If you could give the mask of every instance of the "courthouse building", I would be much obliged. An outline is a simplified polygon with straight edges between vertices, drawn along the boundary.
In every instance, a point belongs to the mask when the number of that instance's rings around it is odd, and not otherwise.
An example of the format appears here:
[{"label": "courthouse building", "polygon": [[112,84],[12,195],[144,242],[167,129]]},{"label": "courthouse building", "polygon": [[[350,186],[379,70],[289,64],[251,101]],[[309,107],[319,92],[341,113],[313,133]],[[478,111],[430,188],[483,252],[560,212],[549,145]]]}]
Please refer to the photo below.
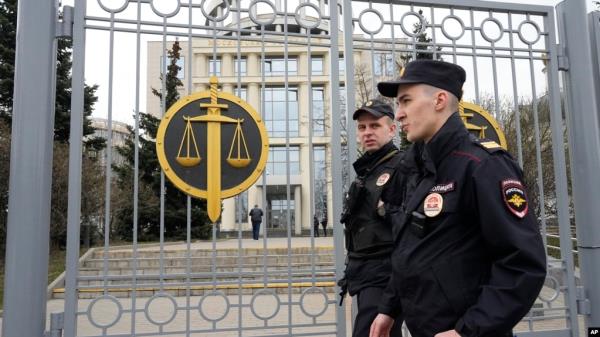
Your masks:
[{"label": "courthouse building", "polygon": [[[261,36],[252,34],[254,39],[226,39],[220,38],[192,39],[192,59],[189,60],[188,41],[180,40],[179,77],[184,85],[179,90],[181,96],[208,90],[209,77],[216,74],[222,91],[231,93],[244,99],[262,116],[268,132],[270,147],[264,183],[261,177],[250,189],[238,197],[224,200],[220,232],[237,231],[241,223],[242,230],[251,230],[247,212],[257,203],[265,212],[261,231],[266,227],[271,233],[286,232],[289,224],[294,235],[307,234],[312,226],[314,213],[321,220],[325,214],[332,220],[332,175],[330,161],[330,143],[341,140],[331,138],[331,123],[340,123],[344,134],[347,111],[345,96],[345,66],[342,41],[338,44],[340,53],[338,60],[341,98],[333,99],[330,93],[330,48],[322,45],[329,43],[325,21],[318,26],[312,29],[313,35],[316,31],[323,36],[322,40],[313,36],[309,49],[305,38],[287,37],[287,59],[282,35],[281,42],[273,42],[273,37],[267,42],[255,41]],[[148,42],[147,75],[147,111],[158,118],[163,114],[159,97],[152,94],[151,89],[161,87],[160,75],[162,66],[163,41]],[[375,78],[393,77],[394,65],[392,53],[372,53],[366,48],[361,50],[355,49],[354,62],[362,73],[366,73]],[[343,116],[341,121],[332,121],[329,104],[339,104]],[[279,18],[264,28],[277,32],[283,32],[284,20]],[[301,33],[306,30],[289,18],[287,31]],[[257,25],[247,17],[240,19],[241,28],[251,28]],[[172,40],[163,45],[169,50],[172,46]],[[291,223],[287,223],[287,212],[289,208]],[[191,66],[192,81],[187,78],[189,70]],[[235,20],[230,25],[234,28],[239,27]],[[357,96],[357,105],[365,99]],[[334,225],[329,220],[328,229]],[[308,119],[312,112],[312,124]],[[312,162],[310,154],[312,147]]]}]

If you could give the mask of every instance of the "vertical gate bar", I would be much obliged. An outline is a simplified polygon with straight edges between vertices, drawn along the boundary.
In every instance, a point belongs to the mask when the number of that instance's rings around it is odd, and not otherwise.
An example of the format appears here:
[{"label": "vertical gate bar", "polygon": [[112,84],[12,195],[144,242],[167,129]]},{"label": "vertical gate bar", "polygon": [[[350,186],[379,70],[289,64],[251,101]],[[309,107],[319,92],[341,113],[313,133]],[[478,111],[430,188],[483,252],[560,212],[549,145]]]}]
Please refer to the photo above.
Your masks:
[{"label": "vertical gate bar", "polygon": [[[345,78],[346,102],[346,115],[351,116],[350,112],[354,110],[356,106],[355,90],[354,75],[355,77],[354,60],[353,29],[353,23],[352,0],[343,0],[343,8],[344,46]],[[351,164],[356,160],[357,145],[356,144],[356,131],[347,118],[345,127],[347,135],[346,139],[348,150],[348,161],[346,167],[350,181],[354,180],[355,174]],[[342,244],[341,252],[344,253],[344,238],[342,237],[340,244]],[[343,254],[338,256],[336,250],[336,262],[338,257],[343,258]],[[335,95],[330,98],[335,100]],[[394,6],[390,2],[390,7]],[[335,57],[339,57],[339,52]],[[394,30],[392,24],[392,32]],[[340,235],[343,235],[343,230]],[[344,276],[340,274],[339,276]]]},{"label": "vertical gate bar", "polygon": [[[191,215],[192,201],[191,197],[187,194],[186,226],[187,231],[186,234],[186,307],[185,311],[186,317],[186,337],[190,337],[191,323],[191,316],[190,312],[191,298],[191,279],[190,277],[191,269]],[[193,6],[192,0],[188,0],[188,45],[187,62],[184,62],[187,79],[187,95],[191,95],[193,91],[192,73],[193,63],[193,49],[192,30],[193,16],[192,12]]]},{"label": "vertical gate bar", "polygon": [[[532,92],[532,111],[534,119],[534,134],[536,145],[537,181],[539,197],[540,216],[542,224],[541,233],[544,245],[546,245],[546,225],[545,198],[543,182],[543,172],[541,150],[539,115],[537,92],[532,48],[531,44],[529,44],[529,64]],[[527,19],[529,19],[529,15],[527,15]]]},{"label": "vertical gate bar", "polygon": [[[494,118],[500,121],[501,126],[503,127],[501,119],[499,119],[499,115],[500,109],[499,104],[498,83],[497,68],[496,49],[495,42],[492,42],[491,44],[492,50],[491,48],[492,60],[492,71],[494,90],[494,101],[495,105]],[[489,12],[489,18],[493,18],[491,9]],[[501,29],[500,33],[502,34],[503,32]]]},{"label": "vertical gate bar", "polygon": [[72,337],[76,336],[77,324],[76,315],[78,298],[77,283],[80,240],[82,160],[83,118],[84,94],[85,52],[85,38],[84,21],[86,6],[85,0],[77,0],[74,5],[73,44],[71,112],[70,123],[69,171],[68,194],[67,244],[66,258],[65,285],[65,302],[64,333],[65,337]]},{"label": "vertical gate bar", "polygon": [[[166,191],[164,170],[161,168],[160,181],[160,192],[159,239],[159,291],[161,294],[164,290],[164,252],[165,212],[165,197]],[[167,56],[166,33],[167,35],[166,20],[166,17],[163,18],[162,45],[163,61],[163,67],[161,91],[161,120],[167,112],[166,99],[167,94],[166,83],[167,74],[168,74],[167,66],[170,62]]]},{"label": "vertical gate bar", "polygon": [[475,101],[476,104],[480,104],[480,97],[478,81],[478,75],[477,52],[477,47],[475,35],[475,24],[473,12],[473,9],[469,9],[471,24],[472,49],[473,57],[473,63],[474,79]]},{"label": "vertical gate bar", "polygon": [[[339,104],[331,104],[331,119],[332,123],[331,146],[332,159],[331,163],[332,181],[332,188],[333,196],[340,196],[342,195],[341,176],[335,172],[341,172],[341,145],[339,141],[340,137],[340,109]],[[338,197],[332,198],[332,223],[334,235],[334,240],[336,279],[343,277],[344,267],[344,234],[339,219],[342,207],[342,200]],[[333,55],[339,55],[339,47],[338,0],[329,0],[330,29],[331,43],[330,50]],[[330,71],[331,100],[339,99],[339,64],[335,61],[335,57],[330,57]],[[336,306],[337,337],[346,336],[345,312],[344,307]],[[336,295],[340,291],[339,287],[336,283],[335,289]]]},{"label": "vertical gate bar", "polygon": [[130,331],[133,336],[135,334],[136,322],[137,284],[137,270],[138,252],[137,248],[138,232],[139,195],[139,128],[140,106],[140,101],[139,97],[140,89],[141,63],[140,65],[141,49],[141,0],[137,0],[137,13],[136,36],[136,74],[135,97],[136,95],[135,104],[134,147],[134,170],[133,193],[133,198],[132,249],[132,259],[131,263],[132,273],[132,277],[131,316],[131,322]]},{"label": "vertical gate bar", "polygon": [[103,294],[108,296],[108,282],[107,278],[108,272],[108,256],[110,237],[110,220],[111,206],[110,202],[111,198],[111,188],[112,172],[111,168],[112,156],[112,116],[113,88],[114,53],[114,13],[111,13],[110,20],[109,49],[108,53],[109,57],[108,86],[108,110],[107,123],[108,131],[106,148],[105,179],[105,207],[104,230],[103,274]]},{"label": "vertical gate bar", "polygon": [[309,178],[309,215],[312,215],[309,221],[310,221],[309,231],[311,236],[311,276],[312,286],[314,287],[316,283],[315,248],[315,234],[315,230],[313,222],[316,215],[314,204],[314,191],[315,185],[314,183],[315,171],[313,137],[313,117],[314,111],[313,96],[312,73],[312,57],[311,38],[310,29],[307,32],[307,43],[308,65],[307,75],[308,89],[308,123],[309,127],[308,132],[308,150],[309,168],[308,172]]},{"label": "vertical gate bar", "polygon": [[[564,128],[561,105],[561,97],[560,93],[558,61],[555,30],[554,32],[555,22],[554,11],[550,10],[545,18],[544,26],[549,32],[546,38],[546,44],[550,52],[548,66],[548,80],[550,92],[551,106],[552,147],[554,162],[554,168],[556,191],[563,191],[557,194],[557,206],[559,222],[559,234],[561,257],[563,261],[563,270],[566,270],[566,283],[567,289],[565,301],[568,309],[568,322],[572,337],[579,336],[579,325],[577,312],[576,291],[576,286],[573,272],[575,268],[573,260],[570,224],[569,213],[569,195],[564,191],[568,191],[567,174],[564,138]],[[565,35],[561,33],[561,41],[565,41]],[[559,6],[556,13],[560,13],[561,7]],[[559,23],[559,29],[564,26]]]},{"label": "vertical gate bar", "polygon": [[[291,256],[292,252],[291,245],[291,218],[290,205],[291,201],[290,188],[290,134],[289,98],[290,94],[289,89],[289,72],[288,60],[289,56],[288,41],[288,1],[284,1],[284,6],[283,10],[284,16],[284,75],[285,97],[285,112],[286,130],[285,134],[286,150],[286,201],[287,205],[286,209],[287,235],[287,250],[288,284],[288,334],[292,336],[292,291]],[[299,105],[299,93],[296,91],[296,101]],[[298,64],[299,59],[297,57],[296,66],[296,71],[298,72],[299,65]],[[300,111],[297,109],[299,117]],[[295,202],[293,207],[296,207]],[[310,29],[308,33],[310,34]]]},{"label": "vertical gate bar", "polygon": [[510,33],[509,36],[509,40],[510,56],[512,76],[513,90],[514,112],[516,116],[515,125],[517,141],[517,146],[518,162],[520,167],[523,167],[523,162],[522,139],[521,128],[519,99],[518,92],[518,86],[516,78],[516,73],[514,47],[514,38],[512,20],[512,13],[508,13],[508,24]]},{"label": "vertical gate bar", "polygon": [[[266,170],[263,172],[262,185],[262,201],[266,216],[265,225],[263,229],[263,274],[264,272],[263,280],[264,288],[266,289],[268,280],[267,277],[267,233],[268,233],[267,229],[270,223],[269,214],[272,214],[272,209],[267,204],[266,194],[267,194]],[[266,110],[265,95],[266,88],[265,81],[265,70],[266,68],[265,63],[266,59],[265,52],[265,32],[264,25],[261,25],[261,96],[261,115],[264,121],[265,119],[265,108]],[[256,9],[256,5],[252,8]]]},{"label": "vertical gate bar", "polygon": [[[237,204],[240,217],[238,228],[238,327],[238,337],[242,337],[243,333],[242,306],[243,297],[242,278],[243,269],[242,240],[242,225],[246,212],[242,212],[242,203],[243,201],[242,194],[238,194],[238,204]],[[237,68],[237,96],[241,98],[241,81],[242,71],[241,66],[242,62],[241,49],[241,5],[240,0],[234,0],[237,11],[237,20],[234,18],[237,22],[237,30],[236,34],[237,42],[237,57],[238,61]],[[246,95],[245,100],[249,102],[249,87],[247,84],[246,89]],[[249,68],[248,59],[248,55],[246,58],[246,73]]]}]

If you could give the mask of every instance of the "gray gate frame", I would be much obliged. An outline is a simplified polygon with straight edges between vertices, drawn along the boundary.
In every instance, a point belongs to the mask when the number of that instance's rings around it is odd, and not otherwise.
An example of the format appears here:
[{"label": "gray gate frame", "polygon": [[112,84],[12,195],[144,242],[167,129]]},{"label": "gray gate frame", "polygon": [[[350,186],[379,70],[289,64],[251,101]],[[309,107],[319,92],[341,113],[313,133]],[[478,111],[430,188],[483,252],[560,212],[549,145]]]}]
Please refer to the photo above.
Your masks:
[{"label": "gray gate frame", "polygon": [[[46,282],[49,234],[53,120],[56,46],[57,26],[57,2],[21,0],[19,4],[17,35],[11,157],[5,280],[5,310],[2,330],[5,337],[44,336],[46,317]],[[600,326],[600,290],[590,285],[600,284],[600,228],[594,224],[600,217],[600,209],[596,204],[600,197],[600,181],[596,173],[600,171],[600,135],[598,123],[598,104],[595,98],[597,85],[586,67],[593,65],[589,32],[585,19],[585,7],[582,1],[568,0],[559,5],[558,11],[560,20],[562,46],[556,45],[555,29],[550,29],[547,43],[549,50],[549,90],[553,93],[551,102],[554,166],[557,191],[567,191],[567,176],[562,135],[563,129],[560,105],[559,70],[563,70],[568,88],[568,105],[567,118],[573,179],[574,202],[578,226],[579,250],[583,283],[589,286],[577,297],[573,274],[574,268],[569,232],[569,200],[567,193],[558,193],[561,254],[567,275],[567,292],[570,330],[523,333],[519,336],[579,336],[577,309],[586,317],[586,326]],[[74,14],[73,89],[72,100],[68,227],[68,247],[79,246],[83,99],[85,0],[77,0]],[[520,11],[544,15],[545,27],[554,27],[554,8],[550,7],[475,1],[440,1],[411,1],[415,4],[450,6],[456,8]],[[78,249],[70,249],[67,253],[67,287],[76,288]],[[330,78],[334,97],[339,97],[338,65],[332,57]],[[335,226],[335,257],[344,256],[342,227]],[[344,311],[338,307],[336,314],[338,325],[337,336],[346,336]],[[76,315],[65,315],[65,334],[74,336]],[[350,92],[353,76],[353,63],[350,57],[346,57],[347,86]],[[342,193],[340,175],[333,175],[333,194],[339,197]],[[334,198],[334,222],[338,224],[342,198]],[[78,299],[75,293],[66,295],[65,306],[75,307]],[[334,158],[340,159],[341,144],[333,141],[332,152]],[[338,0],[329,1],[330,13],[337,13]],[[331,169],[335,172],[341,171],[341,161],[333,160]],[[339,120],[340,113],[339,106],[332,104],[332,115]],[[344,266],[336,257],[336,275],[341,275]],[[349,27],[352,23],[352,15],[344,14],[344,26]],[[331,27],[338,27],[337,15],[331,15]],[[345,55],[352,55],[352,43],[345,45]],[[349,109],[355,105],[354,97],[347,95]],[[332,43],[332,55],[339,55],[337,43]],[[332,137],[340,137],[340,128],[333,128]],[[331,31],[332,41],[337,41],[338,31]],[[351,0],[344,0],[345,7],[350,9]],[[346,40],[350,34],[346,29]],[[597,113],[578,113],[582,111]]]}]

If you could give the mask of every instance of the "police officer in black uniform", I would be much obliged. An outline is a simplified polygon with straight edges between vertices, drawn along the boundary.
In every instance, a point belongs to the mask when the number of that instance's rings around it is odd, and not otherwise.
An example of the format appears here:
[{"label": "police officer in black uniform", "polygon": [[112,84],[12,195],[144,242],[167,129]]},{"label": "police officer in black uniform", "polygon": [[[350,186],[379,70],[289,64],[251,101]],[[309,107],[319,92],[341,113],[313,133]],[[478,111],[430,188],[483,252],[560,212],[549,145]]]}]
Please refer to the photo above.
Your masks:
[{"label": "police officer in black uniform", "polygon": [[387,336],[395,316],[401,313],[413,337],[499,337],[512,336],[511,330],[530,309],[543,285],[546,274],[545,252],[539,230],[539,226],[531,209],[522,180],[522,171],[509,154],[493,141],[477,139],[468,133],[457,111],[466,75],[462,68],[454,64],[431,60],[417,60],[408,64],[397,81],[378,83],[381,95],[398,98],[396,117],[412,145],[405,155],[405,165],[413,168],[403,189],[403,199],[401,207],[387,211],[394,224],[395,247],[392,256],[393,274],[379,305],[379,314],[372,324],[370,337]]},{"label": "police officer in black uniform", "polygon": [[[357,299],[358,311],[353,330],[353,337],[367,337],[372,322],[378,313],[377,307],[391,273],[390,255],[393,245],[391,225],[385,222],[384,216],[385,194],[394,178],[395,169],[398,165],[401,155],[392,140],[396,131],[393,109],[390,105],[378,100],[370,100],[353,113],[353,119],[357,121],[357,136],[365,153],[353,164],[357,177],[350,187],[345,203],[341,221],[345,224],[347,259],[345,278],[340,281],[343,291],[342,300],[346,290]],[[402,319],[397,318],[391,336],[401,336]]]}]

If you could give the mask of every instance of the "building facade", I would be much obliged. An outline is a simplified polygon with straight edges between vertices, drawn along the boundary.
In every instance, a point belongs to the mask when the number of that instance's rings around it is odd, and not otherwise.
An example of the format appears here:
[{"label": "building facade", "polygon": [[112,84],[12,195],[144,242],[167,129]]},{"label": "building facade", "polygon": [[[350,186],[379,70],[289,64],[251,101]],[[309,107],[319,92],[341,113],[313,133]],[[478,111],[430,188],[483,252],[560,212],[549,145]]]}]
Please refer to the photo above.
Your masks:
[{"label": "building facade", "polygon": [[[324,218],[331,219],[332,181],[330,145],[333,141],[347,142],[344,135],[341,140],[331,138],[331,123],[341,123],[343,134],[346,127],[347,113],[345,94],[345,63],[343,54],[333,58],[338,60],[341,98],[332,99],[330,94],[331,60],[330,47],[319,47],[326,44],[326,27],[317,27],[311,31],[320,30],[323,40],[313,37],[308,46],[304,37],[281,37],[280,41],[261,42],[243,39],[239,41],[223,38],[192,40],[192,51],[187,49],[189,42],[181,43],[180,59],[176,62],[181,68],[178,75],[184,85],[179,88],[180,97],[193,93],[208,90],[209,77],[214,75],[218,77],[221,90],[240,97],[246,101],[262,116],[268,132],[270,147],[265,174],[247,191],[237,197],[224,200],[220,231],[251,230],[247,212],[256,204],[265,211],[261,232],[265,227],[273,233],[280,231],[286,233],[289,225],[294,235],[308,235],[312,227],[314,214],[320,220]],[[373,53],[367,49],[356,49],[354,57],[358,76],[369,76],[368,89],[357,88],[357,104],[365,102],[374,91],[371,79],[393,76],[394,63],[391,53]],[[164,113],[159,97],[152,94],[152,88],[161,89],[161,74],[170,62],[163,63],[163,59],[173,44],[173,40],[165,44],[161,41],[147,43],[147,112],[159,118]],[[342,121],[332,121],[329,104],[339,104],[343,115]],[[267,28],[277,32],[282,32],[284,21],[276,20]],[[287,32],[301,32],[306,29],[288,22]],[[251,27],[254,23],[247,17],[240,22],[241,27]],[[328,223],[328,230],[336,224]],[[344,50],[340,40],[339,51]],[[352,122],[347,127],[354,127]]]}]

